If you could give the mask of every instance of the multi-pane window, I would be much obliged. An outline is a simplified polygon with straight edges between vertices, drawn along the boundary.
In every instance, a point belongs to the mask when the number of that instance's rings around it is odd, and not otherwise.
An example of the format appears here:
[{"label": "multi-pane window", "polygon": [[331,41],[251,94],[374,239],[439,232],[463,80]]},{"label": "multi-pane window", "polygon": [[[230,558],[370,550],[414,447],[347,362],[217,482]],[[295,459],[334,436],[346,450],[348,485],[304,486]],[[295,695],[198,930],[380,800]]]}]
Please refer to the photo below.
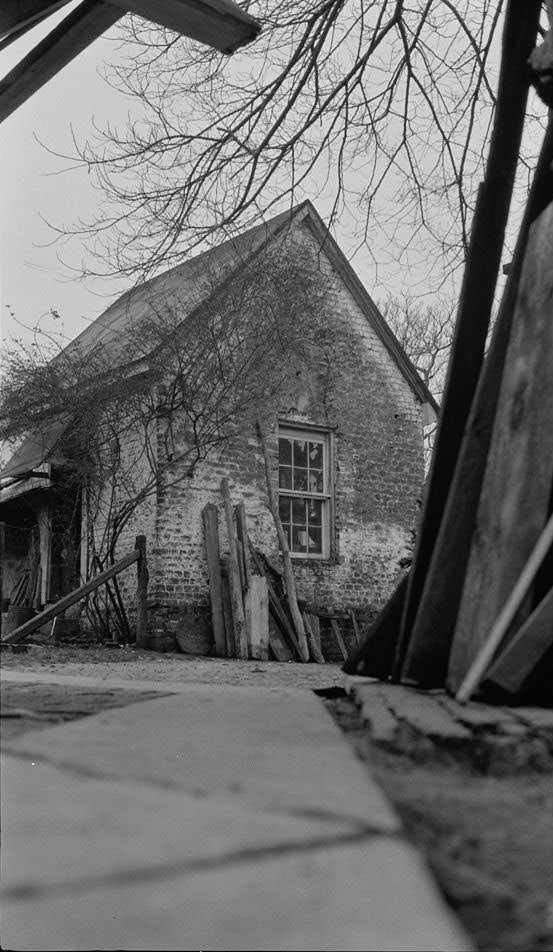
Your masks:
[{"label": "multi-pane window", "polygon": [[279,514],[291,553],[298,556],[328,557],[330,547],[329,434],[313,430],[279,427]]}]

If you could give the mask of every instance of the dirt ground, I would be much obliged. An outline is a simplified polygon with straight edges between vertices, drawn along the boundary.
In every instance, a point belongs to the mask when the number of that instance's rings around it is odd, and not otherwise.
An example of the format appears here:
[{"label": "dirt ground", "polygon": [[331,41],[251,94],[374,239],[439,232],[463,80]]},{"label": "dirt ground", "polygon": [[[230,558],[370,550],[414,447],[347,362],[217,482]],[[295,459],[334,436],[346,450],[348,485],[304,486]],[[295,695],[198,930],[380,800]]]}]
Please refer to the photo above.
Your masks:
[{"label": "dirt ground", "polygon": [[445,896],[480,949],[510,952],[542,952],[553,949],[553,774],[528,771],[511,776],[485,776],[449,755],[443,758],[430,756],[423,762],[416,762],[406,753],[393,753],[379,748],[373,744],[354,704],[347,698],[336,698],[325,702],[360,757],[368,763],[373,777],[379,782],[400,815],[409,836],[425,856]]},{"label": "dirt ground", "polygon": [[[157,681],[186,681],[250,685],[281,685],[315,690],[399,812],[409,836],[426,857],[446,897],[480,950],[515,952],[544,952],[553,948],[553,773],[527,771],[502,777],[485,775],[452,757],[419,756],[383,750],[373,744],[354,704],[341,691],[344,679],[338,665],[309,665],[248,662],[136,651],[132,648],[31,646],[19,655],[2,649],[1,667],[12,670],[90,676],[103,680],[108,692],[110,677]],[[45,693],[42,716],[52,716],[52,706],[60,713],[51,691]],[[13,701],[26,709],[33,704],[33,691]],[[114,690],[112,697],[97,703],[116,705],[124,702]],[[63,709],[70,707],[68,688],[63,688]],[[84,705],[76,690],[74,701],[79,709]],[[41,692],[34,692],[37,707]],[[94,713],[92,709],[73,714]]]}]

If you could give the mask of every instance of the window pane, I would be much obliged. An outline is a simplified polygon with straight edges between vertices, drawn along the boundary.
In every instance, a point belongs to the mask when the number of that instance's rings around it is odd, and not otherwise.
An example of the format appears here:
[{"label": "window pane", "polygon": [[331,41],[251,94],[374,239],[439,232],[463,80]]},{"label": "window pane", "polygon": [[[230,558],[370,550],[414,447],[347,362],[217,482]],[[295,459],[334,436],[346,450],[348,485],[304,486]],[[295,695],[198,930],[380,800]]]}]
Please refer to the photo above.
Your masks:
[{"label": "window pane", "polygon": [[292,467],[282,466],[279,469],[279,487],[291,489],[292,487]]},{"label": "window pane", "polygon": [[324,489],[323,482],[323,475],[322,471],[313,470],[309,469],[309,491],[311,492],[322,493]]},{"label": "window pane", "polygon": [[308,491],[308,473],[307,469],[294,468],[294,484],[293,488],[297,491]]},{"label": "window pane", "polygon": [[293,551],[298,552],[307,552],[307,531],[293,526],[292,547]]},{"label": "window pane", "polygon": [[291,465],[292,461],[292,447],[291,440],[280,437],[279,440],[279,463],[286,465]]},{"label": "window pane", "polygon": [[309,528],[309,552],[314,553],[322,553],[322,529],[311,526]]},{"label": "window pane", "polygon": [[322,522],[322,503],[317,500],[310,500],[308,505],[308,509],[309,525],[311,526],[315,525],[320,526]]},{"label": "window pane", "polygon": [[297,526],[305,526],[307,521],[306,516],[306,501],[303,499],[293,499],[292,506],[292,522]]},{"label": "window pane", "polygon": [[293,462],[295,467],[307,467],[307,458],[308,444],[306,441],[294,440],[294,458]]},{"label": "window pane", "polygon": [[309,442],[309,464],[311,468],[323,469],[323,444],[321,443]]},{"label": "window pane", "polygon": [[290,525],[285,523],[283,523],[283,529],[287,542],[289,549],[291,545],[290,540]]},{"label": "window pane", "polygon": [[285,497],[279,496],[279,515],[282,522],[290,523],[290,497]]}]

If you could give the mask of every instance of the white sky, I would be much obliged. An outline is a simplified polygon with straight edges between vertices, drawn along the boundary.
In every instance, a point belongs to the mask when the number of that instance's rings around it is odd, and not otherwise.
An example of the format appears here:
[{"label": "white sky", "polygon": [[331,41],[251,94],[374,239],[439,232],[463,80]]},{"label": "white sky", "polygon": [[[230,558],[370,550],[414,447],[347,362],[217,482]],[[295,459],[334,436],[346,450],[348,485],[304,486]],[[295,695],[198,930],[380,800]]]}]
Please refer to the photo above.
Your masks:
[{"label": "white sky", "polygon": [[[68,264],[78,268],[83,250],[82,242],[75,238],[62,244],[54,242],[55,234],[45,222],[58,226],[72,225],[78,217],[93,218],[101,197],[83,168],[70,169],[71,163],[48,153],[41,142],[58,154],[73,154],[72,127],[79,141],[91,133],[94,120],[102,128],[107,124],[123,123],[133,103],[107,85],[99,73],[103,61],[117,61],[118,45],[111,30],[77,57],[0,125],[0,300],[1,336],[7,344],[15,337],[30,339],[32,335],[21,326],[33,327],[52,309],[61,315],[62,321],[53,322],[48,315],[42,325],[60,331],[70,340],[102,312],[124,288],[124,284],[106,280],[84,283],[73,276]],[[0,53],[0,76],[4,74],[75,6],[76,1]],[[374,291],[375,277],[374,264],[365,248],[355,255],[353,263],[370,292]],[[354,252],[352,221],[343,220],[336,236],[346,254]],[[323,216],[330,213],[330,203],[315,199],[315,203]],[[313,194],[297,195],[297,201]],[[384,296],[385,288],[379,287],[380,296]]]},{"label": "white sky", "polygon": [[[53,243],[54,234],[43,219],[60,226],[73,224],[77,217],[92,218],[102,198],[83,168],[66,171],[70,163],[49,154],[40,141],[56,152],[66,154],[73,153],[72,128],[81,142],[91,133],[94,120],[102,129],[107,124],[123,124],[132,102],[108,86],[98,73],[103,61],[117,61],[118,45],[111,31],[89,47],[32,97],[0,126],[0,315],[2,338],[8,339],[19,336],[30,337],[16,321],[32,327],[52,308],[61,315],[65,336],[71,339],[102,312],[126,285],[112,281],[81,282],[71,275],[67,262],[78,268],[83,250],[81,242],[75,238],[66,244]],[[382,275],[385,285],[377,286],[374,264],[366,248],[360,248],[352,262],[371,294],[379,298],[407,287],[417,287],[417,274],[398,263]],[[4,75],[23,55],[71,9],[75,2],[0,53],[0,75]],[[353,241],[355,207],[350,222],[343,218],[336,236],[344,252],[351,255],[357,247]],[[314,201],[323,216],[331,210],[323,201]],[[61,331],[61,322],[54,323],[48,318],[49,325]]]}]

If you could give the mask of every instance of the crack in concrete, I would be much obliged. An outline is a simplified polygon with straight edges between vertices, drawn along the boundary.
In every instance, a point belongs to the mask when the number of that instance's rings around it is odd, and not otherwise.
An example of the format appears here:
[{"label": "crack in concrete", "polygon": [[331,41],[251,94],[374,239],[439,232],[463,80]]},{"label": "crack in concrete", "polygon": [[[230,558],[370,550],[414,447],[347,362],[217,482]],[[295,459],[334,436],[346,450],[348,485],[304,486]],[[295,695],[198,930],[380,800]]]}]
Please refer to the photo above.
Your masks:
[{"label": "crack in concrete", "polygon": [[300,842],[288,841],[268,846],[247,847],[219,855],[165,863],[149,868],[134,868],[117,870],[66,882],[49,882],[45,884],[28,884],[8,887],[3,890],[4,901],[21,902],[42,900],[54,896],[59,897],[82,894],[96,890],[119,888],[208,872],[213,872],[254,862],[267,862],[277,858],[330,849],[334,849],[349,845],[358,845],[376,838],[386,838],[394,841],[403,838],[399,833],[367,828],[363,832],[354,830],[331,837],[327,836],[313,837]]}]

